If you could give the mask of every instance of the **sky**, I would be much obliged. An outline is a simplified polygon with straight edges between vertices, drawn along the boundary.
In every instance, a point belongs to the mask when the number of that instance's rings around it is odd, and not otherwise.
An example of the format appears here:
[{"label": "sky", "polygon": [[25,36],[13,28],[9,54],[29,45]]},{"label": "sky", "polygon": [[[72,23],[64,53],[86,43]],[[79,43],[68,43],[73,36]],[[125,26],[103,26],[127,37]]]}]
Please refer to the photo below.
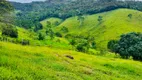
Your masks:
[{"label": "sky", "polygon": [[9,0],[7,1],[12,1],[24,3],[28,3],[34,1],[46,1],[44,0]]}]

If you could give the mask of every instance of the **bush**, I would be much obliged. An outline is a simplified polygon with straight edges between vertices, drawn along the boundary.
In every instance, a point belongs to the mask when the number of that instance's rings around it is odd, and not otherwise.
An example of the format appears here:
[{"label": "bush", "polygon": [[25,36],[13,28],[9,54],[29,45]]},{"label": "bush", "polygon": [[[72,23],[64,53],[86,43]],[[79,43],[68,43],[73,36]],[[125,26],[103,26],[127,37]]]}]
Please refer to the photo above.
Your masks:
[{"label": "bush", "polygon": [[[122,58],[126,58],[126,59],[130,57],[131,56],[132,56],[134,60],[142,60],[142,33],[136,33],[132,32],[134,33],[130,33],[122,35],[120,40],[115,44],[116,45],[112,47],[111,45],[110,48],[111,49],[113,49],[111,50],[117,53],[119,53]],[[109,42],[109,44],[112,44],[114,42]]]},{"label": "bush", "polygon": [[64,33],[68,33],[69,32],[68,28],[63,26],[60,31]]},{"label": "bush", "polygon": [[73,37],[72,36],[71,34],[67,34],[66,33],[65,38],[69,39]]},{"label": "bush", "polygon": [[30,41],[25,39],[24,38],[21,42],[22,45],[30,45]]},{"label": "bush", "polygon": [[131,19],[133,15],[132,14],[128,14],[128,17]]},{"label": "bush", "polygon": [[76,46],[77,51],[82,52],[87,52],[88,51],[87,46],[86,48],[83,44],[79,44],[78,46],[77,44],[77,48]]},{"label": "bush", "polygon": [[76,46],[77,51],[82,52],[88,52],[89,48],[90,48],[89,43],[85,42],[80,42],[77,46],[77,48]]},{"label": "bush", "polygon": [[62,34],[60,32],[56,32],[55,35],[58,37],[62,37]]},{"label": "bush", "polygon": [[38,36],[39,38],[37,39],[41,40],[44,40],[45,39],[45,35],[41,33],[40,32]]},{"label": "bush", "polygon": [[8,36],[13,38],[17,38],[18,36],[18,31],[15,26],[14,28],[12,25],[8,25],[2,28],[2,35]]}]

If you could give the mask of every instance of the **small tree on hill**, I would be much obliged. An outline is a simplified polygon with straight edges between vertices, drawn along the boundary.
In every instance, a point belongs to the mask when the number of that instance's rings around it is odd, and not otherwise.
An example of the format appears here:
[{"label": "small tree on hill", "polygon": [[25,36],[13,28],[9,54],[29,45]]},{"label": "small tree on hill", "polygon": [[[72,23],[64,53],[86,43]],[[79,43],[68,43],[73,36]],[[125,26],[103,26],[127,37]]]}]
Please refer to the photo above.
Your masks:
[{"label": "small tree on hill", "polygon": [[44,34],[40,32],[38,36],[39,38],[37,39],[41,40],[44,40],[45,39],[45,35]]},{"label": "small tree on hill", "polygon": [[68,33],[69,31],[67,27],[63,26],[60,31],[64,33]]},{"label": "small tree on hill", "polygon": [[81,27],[82,26],[85,18],[82,16],[78,16],[78,17],[77,21],[78,19]]},{"label": "small tree on hill", "polygon": [[103,17],[101,16],[99,16],[98,19],[99,22],[101,23],[103,19]]},{"label": "small tree on hill", "polygon": [[132,14],[128,14],[128,16],[131,20],[132,17]]}]

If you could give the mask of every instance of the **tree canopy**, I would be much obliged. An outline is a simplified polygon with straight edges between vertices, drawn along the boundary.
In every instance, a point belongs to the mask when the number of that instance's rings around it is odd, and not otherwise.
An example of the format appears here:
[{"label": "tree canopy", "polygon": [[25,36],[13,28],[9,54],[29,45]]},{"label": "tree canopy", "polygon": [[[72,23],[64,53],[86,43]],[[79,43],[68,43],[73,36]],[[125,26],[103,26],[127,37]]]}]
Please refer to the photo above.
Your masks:
[{"label": "tree canopy", "polygon": [[119,53],[122,58],[130,58],[128,57],[132,56],[134,60],[142,60],[142,33],[136,33],[132,32],[134,33],[130,33],[122,35],[120,40],[119,41],[115,41],[113,40],[108,43],[108,48],[117,53]]}]

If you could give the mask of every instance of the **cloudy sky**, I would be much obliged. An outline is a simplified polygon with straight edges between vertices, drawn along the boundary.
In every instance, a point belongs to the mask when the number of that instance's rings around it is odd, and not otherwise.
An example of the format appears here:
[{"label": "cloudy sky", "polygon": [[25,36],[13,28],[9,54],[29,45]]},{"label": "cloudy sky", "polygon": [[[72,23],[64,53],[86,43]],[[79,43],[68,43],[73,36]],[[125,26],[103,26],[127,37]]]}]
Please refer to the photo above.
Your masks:
[{"label": "cloudy sky", "polygon": [[24,3],[28,3],[34,1],[46,1],[44,0],[7,0],[10,1],[14,1]]}]

